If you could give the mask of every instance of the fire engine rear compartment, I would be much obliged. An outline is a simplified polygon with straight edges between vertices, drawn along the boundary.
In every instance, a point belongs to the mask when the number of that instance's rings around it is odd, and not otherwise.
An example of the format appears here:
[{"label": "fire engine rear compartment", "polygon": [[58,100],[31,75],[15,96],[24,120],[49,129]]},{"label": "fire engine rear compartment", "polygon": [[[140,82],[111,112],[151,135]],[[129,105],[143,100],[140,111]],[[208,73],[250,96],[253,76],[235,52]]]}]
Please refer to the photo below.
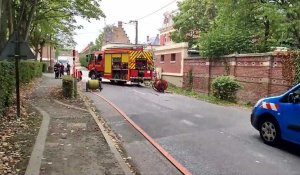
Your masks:
[{"label": "fire engine rear compartment", "polygon": [[133,82],[138,82],[136,83],[142,82],[146,80],[151,80],[152,71],[148,70],[150,69],[150,65],[147,63],[149,62],[145,57],[141,51],[141,58],[132,57],[131,58],[129,53],[123,53],[104,53],[104,61],[105,65],[104,74],[104,78],[108,79],[112,82],[120,83]]}]

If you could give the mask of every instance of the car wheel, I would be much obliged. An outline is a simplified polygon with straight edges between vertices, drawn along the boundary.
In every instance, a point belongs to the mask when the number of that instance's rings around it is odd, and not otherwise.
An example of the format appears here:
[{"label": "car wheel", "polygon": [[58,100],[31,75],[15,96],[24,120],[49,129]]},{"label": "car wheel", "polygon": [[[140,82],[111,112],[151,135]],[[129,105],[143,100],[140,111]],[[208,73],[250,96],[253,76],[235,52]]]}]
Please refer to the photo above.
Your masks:
[{"label": "car wheel", "polygon": [[280,130],[278,125],[277,122],[272,119],[267,119],[263,121],[262,121],[260,125],[260,135],[262,139],[264,142],[265,143],[269,145],[275,145],[279,143],[280,139]]}]

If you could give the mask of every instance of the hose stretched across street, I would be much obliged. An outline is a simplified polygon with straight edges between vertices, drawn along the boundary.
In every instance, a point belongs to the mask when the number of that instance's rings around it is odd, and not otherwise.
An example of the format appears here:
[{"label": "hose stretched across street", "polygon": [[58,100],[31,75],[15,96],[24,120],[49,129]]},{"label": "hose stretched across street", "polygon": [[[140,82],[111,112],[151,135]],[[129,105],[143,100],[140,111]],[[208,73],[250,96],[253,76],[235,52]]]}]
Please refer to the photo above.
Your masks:
[{"label": "hose stretched across street", "polygon": [[130,124],[146,138],[159,152],[179,170],[182,174],[187,175],[191,175],[191,173],[180,163],[174,158],[160,145],[150,136],[139,126],[132,120],[121,110],[114,104],[107,99],[105,98],[101,95],[97,93],[91,92],[95,95],[103,99],[104,100],[120,113]]}]

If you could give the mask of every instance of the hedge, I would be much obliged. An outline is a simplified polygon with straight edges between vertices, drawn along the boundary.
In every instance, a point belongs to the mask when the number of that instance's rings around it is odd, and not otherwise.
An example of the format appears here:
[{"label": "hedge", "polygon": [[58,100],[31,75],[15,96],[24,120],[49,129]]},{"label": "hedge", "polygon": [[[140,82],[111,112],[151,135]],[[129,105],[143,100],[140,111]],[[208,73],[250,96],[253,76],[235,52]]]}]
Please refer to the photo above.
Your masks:
[{"label": "hedge", "polygon": [[[12,100],[13,94],[15,91],[15,63],[13,62],[4,61],[0,61],[0,112],[0,116],[2,115],[5,110],[5,108],[12,104]],[[42,76],[42,72],[43,64],[39,62],[31,61],[21,61],[20,66],[20,83],[24,85],[24,84],[28,83],[33,79],[37,77],[41,77]]]},{"label": "hedge", "polygon": [[85,67],[89,66],[88,65],[87,59],[85,55],[80,55],[80,62],[81,66]]},{"label": "hedge", "polygon": [[63,96],[67,98],[76,98],[77,96],[77,80],[71,76],[64,76],[62,82]]},{"label": "hedge", "polygon": [[14,90],[15,81],[14,76],[14,68],[13,64],[10,63],[12,62],[8,62],[4,61],[5,62],[0,62],[0,102],[0,116],[2,115],[5,110],[5,107],[9,106],[12,102],[12,97]]}]

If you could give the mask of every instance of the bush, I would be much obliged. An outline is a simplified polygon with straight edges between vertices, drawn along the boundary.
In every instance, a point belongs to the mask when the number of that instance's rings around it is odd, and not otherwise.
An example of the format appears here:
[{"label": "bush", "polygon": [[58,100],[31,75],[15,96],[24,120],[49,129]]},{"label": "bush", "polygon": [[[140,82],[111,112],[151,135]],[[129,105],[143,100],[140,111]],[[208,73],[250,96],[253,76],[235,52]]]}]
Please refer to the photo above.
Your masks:
[{"label": "bush", "polygon": [[80,62],[81,66],[86,67],[87,67],[88,63],[86,59],[86,56],[85,55],[81,55],[80,58]]},{"label": "bush", "polygon": [[76,98],[77,96],[77,80],[71,76],[64,76],[62,82],[63,96],[67,98]]},{"label": "bush", "polygon": [[219,99],[224,100],[230,101],[234,101],[235,99],[236,92],[240,89],[241,89],[241,85],[233,78],[229,76],[219,76],[212,82],[213,96],[214,96]]},{"label": "bush", "polygon": [[[1,61],[0,62],[0,92],[0,116],[2,115],[5,110],[5,108],[9,106],[12,102],[13,93],[15,92],[15,62]],[[21,61],[20,66],[20,83],[23,84],[30,82],[33,78],[40,77],[42,74],[42,63],[33,61]]]}]

